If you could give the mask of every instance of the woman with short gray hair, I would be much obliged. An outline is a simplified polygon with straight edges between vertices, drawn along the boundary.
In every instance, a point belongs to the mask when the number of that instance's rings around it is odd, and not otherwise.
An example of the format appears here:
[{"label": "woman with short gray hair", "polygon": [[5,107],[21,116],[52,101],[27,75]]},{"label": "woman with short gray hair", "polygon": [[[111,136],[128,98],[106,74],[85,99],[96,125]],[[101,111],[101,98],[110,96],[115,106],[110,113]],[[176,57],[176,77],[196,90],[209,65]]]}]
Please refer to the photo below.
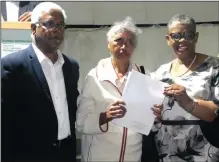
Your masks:
[{"label": "woman with short gray hair", "polygon": [[[125,103],[120,100],[129,72],[132,70],[140,71],[138,66],[130,61],[134,50],[137,45],[137,40],[141,30],[137,28],[129,16],[125,20],[116,22],[114,24],[107,33],[108,49],[110,53],[111,57],[100,60],[97,66],[90,71],[86,77],[82,92],[78,100],[78,107],[76,125],[77,130],[82,133],[82,161],[117,161],[121,162],[126,161],[133,161],[138,162],[141,160],[142,146],[142,136],[141,134],[112,123],[113,119],[122,118],[126,114]],[[161,105],[154,107],[154,114],[159,117],[161,110]]]},{"label": "woman with short gray hair", "polygon": [[196,30],[196,24],[194,19],[184,14],[177,14],[171,18],[168,24],[168,31],[166,35],[167,44],[172,48],[177,58],[170,62],[161,66],[152,76],[156,79],[169,83],[169,84],[164,91],[166,97],[163,104],[164,105],[162,115],[162,126],[159,130],[155,138],[159,154],[159,158],[161,161],[176,162],[214,162],[219,161],[219,149],[215,147],[219,147],[219,119],[218,115],[219,107],[219,58],[209,56],[206,54],[198,53],[195,49],[199,34]]}]

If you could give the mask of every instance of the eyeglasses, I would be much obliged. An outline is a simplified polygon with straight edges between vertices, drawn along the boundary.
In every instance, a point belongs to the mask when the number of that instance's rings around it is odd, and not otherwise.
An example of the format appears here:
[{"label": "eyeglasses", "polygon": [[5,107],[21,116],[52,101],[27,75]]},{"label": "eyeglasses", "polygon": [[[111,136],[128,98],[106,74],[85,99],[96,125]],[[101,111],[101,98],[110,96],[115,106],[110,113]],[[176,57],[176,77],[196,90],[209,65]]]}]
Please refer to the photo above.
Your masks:
[{"label": "eyeglasses", "polygon": [[63,23],[64,24],[56,24],[56,22],[52,20],[47,20],[49,21],[42,22],[38,22],[35,24],[39,24],[43,26],[41,27],[43,27],[50,30],[57,28],[61,29],[65,29],[66,27],[67,26]]},{"label": "eyeglasses", "polygon": [[134,46],[135,42],[134,44],[134,40],[129,39],[125,40],[124,38],[120,38],[113,40],[119,45],[127,44],[125,45],[129,46]]},{"label": "eyeglasses", "polygon": [[193,40],[195,36],[195,32],[185,32],[183,33],[171,33],[170,36],[173,40],[178,41],[182,39],[183,38],[186,40]]}]

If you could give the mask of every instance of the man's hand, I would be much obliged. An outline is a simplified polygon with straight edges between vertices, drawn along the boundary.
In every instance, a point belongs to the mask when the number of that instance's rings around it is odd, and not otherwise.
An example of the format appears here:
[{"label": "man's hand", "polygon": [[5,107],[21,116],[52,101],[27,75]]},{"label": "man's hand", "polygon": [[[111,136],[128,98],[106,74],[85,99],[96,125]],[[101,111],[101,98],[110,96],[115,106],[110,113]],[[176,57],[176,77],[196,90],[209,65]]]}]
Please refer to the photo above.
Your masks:
[{"label": "man's hand", "polygon": [[31,21],[31,16],[32,12],[26,12],[20,16],[18,20],[19,21],[24,22]]}]

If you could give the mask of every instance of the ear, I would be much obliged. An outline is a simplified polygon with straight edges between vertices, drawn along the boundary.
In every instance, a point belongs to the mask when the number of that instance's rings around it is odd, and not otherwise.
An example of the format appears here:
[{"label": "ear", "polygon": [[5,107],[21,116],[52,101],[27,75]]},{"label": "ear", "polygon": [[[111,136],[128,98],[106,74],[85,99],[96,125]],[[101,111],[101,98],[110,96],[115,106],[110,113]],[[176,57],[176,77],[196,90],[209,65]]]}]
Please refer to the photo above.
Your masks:
[{"label": "ear", "polygon": [[196,32],[195,35],[195,43],[199,42],[198,41],[199,36],[199,32]]},{"label": "ear", "polygon": [[170,37],[167,33],[165,36],[168,46],[170,46]]},{"label": "ear", "polygon": [[33,34],[33,36],[36,32],[36,24],[31,24],[31,30]]},{"label": "ear", "polygon": [[110,50],[110,42],[108,42],[108,50]]}]

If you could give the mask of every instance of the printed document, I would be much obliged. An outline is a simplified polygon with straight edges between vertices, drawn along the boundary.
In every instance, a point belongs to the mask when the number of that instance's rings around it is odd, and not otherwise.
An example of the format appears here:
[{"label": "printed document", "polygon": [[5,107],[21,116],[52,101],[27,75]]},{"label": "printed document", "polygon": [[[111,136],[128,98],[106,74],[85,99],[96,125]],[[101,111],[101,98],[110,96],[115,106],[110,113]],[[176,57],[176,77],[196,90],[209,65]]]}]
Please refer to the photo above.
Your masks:
[{"label": "printed document", "polygon": [[164,87],[168,85],[167,84],[157,80],[152,79],[151,77],[143,74],[139,72],[132,70],[134,71],[131,71],[127,79],[127,80],[121,99],[126,103],[125,107],[127,111],[124,117],[123,118],[115,119],[112,122],[116,124],[130,129],[137,132],[147,135],[149,134],[152,127],[155,119],[155,115],[154,115],[152,110],[150,109],[152,108],[154,104],[162,104],[164,97],[163,93],[164,91]]}]

